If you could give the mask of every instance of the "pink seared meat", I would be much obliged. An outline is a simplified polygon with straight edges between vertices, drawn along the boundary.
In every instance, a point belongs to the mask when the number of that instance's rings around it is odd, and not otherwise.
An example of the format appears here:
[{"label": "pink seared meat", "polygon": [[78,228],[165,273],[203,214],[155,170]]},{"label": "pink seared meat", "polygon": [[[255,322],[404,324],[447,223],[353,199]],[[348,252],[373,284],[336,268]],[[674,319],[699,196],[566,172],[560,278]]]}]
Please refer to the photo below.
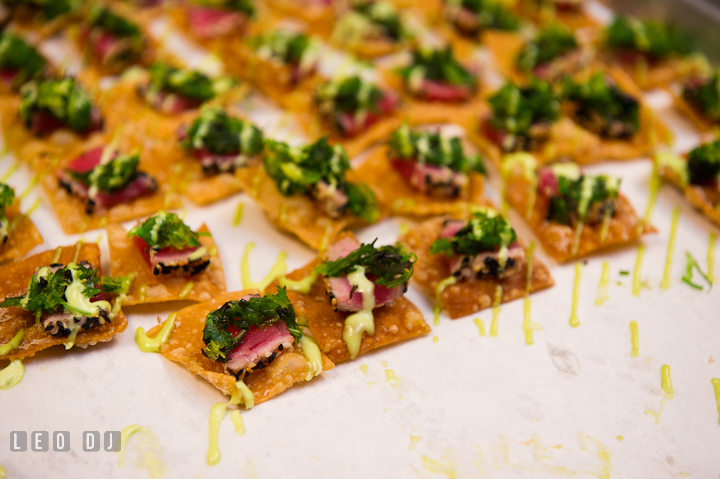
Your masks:
[{"label": "pink seared meat", "polygon": [[[188,150],[191,155],[200,161],[204,174],[208,176],[213,176],[222,173],[231,173],[237,169],[247,165],[251,158],[240,154],[240,152],[223,155],[215,154],[204,148],[199,149],[192,149]],[[182,126],[177,133],[178,140],[182,141],[186,138],[187,132],[187,126]]]},{"label": "pink seared meat", "polygon": [[[66,127],[65,123],[48,111],[44,110],[38,110],[32,113],[26,126],[35,136],[42,137],[48,136],[58,130]],[[93,108],[91,112],[91,118],[89,127],[83,131],[77,131],[75,132],[83,135],[96,131],[103,129],[103,120],[99,109]]]},{"label": "pink seared meat", "polygon": [[0,84],[4,85],[8,89],[13,87],[13,84],[18,74],[18,70],[6,70],[0,69]]},{"label": "pink seared meat", "polygon": [[457,198],[463,190],[468,185],[468,179],[467,175],[457,172],[446,166],[439,166],[422,163],[412,160],[396,158],[390,160],[391,166],[415,189],[430,196]]},{"label": "pink seared meat", "polygon": [[550,81],[556,79],[561,76],[571,74],[580,70],[592,60],[592,52],[581,48],[578,48],[545,63],[536,66],[533,70],[533,74],[539,78]]},{"label": "pink seared meat", "polygon": [[172,93],[161,92],[153,95],[146,95],[146,98],[149,104],[156,110],[166,114],[172,115],[177,114],[200,107],[202,101],[188,98]]},{"label": "pink seared meat", "polygon": [[550,167],[543,167],[538,174],[538,191],[544,196],[549,198],[559,194],[559,182],[557,176],[555,175]]},{"label": "pink seared meat", "polygon": [[87,184],[73,178],[67,170],[79,173],[86,173],[100,164],[104,147],[98,147],[83,154],[66,165],[65,169],[59,170],[57,174],[60,187],[64,189],[70,194],[77,196],[86,201],[86,211],[89,215],[96,211],[102,211],[117,205],[130,202],[141,197],[153,194],[158,188],[156,180],[145,173],[139,172],[135,178],[124,189],[112,192],[92,191]]},{"label": "pink seared meat", "polygon": [[[226,371],[239,379],[245,374],[254,370],[263,369],[274,361],[278,354],[284,351],[292,350],[294,339],[287,329],[286,325],[281,319],[274,323],[261,329],[255,326],[250,326],[243,340],[228,356],[229,360],[225,365]],[[247,300],[258,295],[247,295],[241,299]],[[240,333],[238,329],[229,331],[236,336]]]},{"label": "pink seared meat", "polygon": [[201,39],[210,39],[233,33],[241,37],[243,28],[248,18],[243,13],[210,7],[200,6],[189,6],[186,11],[186,15],[192,34]]},{"label": "pink seared meat", "polygon": [[[336,311],[351,311],[356,312],[364,309],[363,304],[363,294],[355,290],[348,280],[347,275],[342,277],[324,278],[327,292]],[[381,285],[375,284],[373,293],[375,300],[373,308],[381,307],[403,296],[407,289],[407,284],[402,284],[393,288],[388,288]],[[333,261],[346,256],[353,251],[360,247],[360,243],[355,239],[351,237],[344,237],[329,248],[327,254],[327,260]],[[376,279],[373,275],[367,274],[367,278],[372,282]]]},{"label": "pink seared meat", "polygon": [[455,103],[467,101],[474,93],[474,89],[466,85],[455,85],[424,79],[420,85],[418,91],[414,93],[425,101],[436,102]]},{"label": "pink seared meat", "polygon": [[340,216],[347,205],[349,200],[348,196],[342,191],[340,189],[331,187],[331,185],[322,180],[317,182],[311,192],[311,196],[318,204],[326,214],[332,218],[337,218]]},{"label": "pink seared meat", "polygon": [[365,114],[359,117],[355,112],[347,112],[339,113],[337,117],[337,123],[339,128],[345,137],[349,138],[353,137],[366,130],[383,118],[393,112],[399,105],[399,99],[393,91],[386,90],[383,97],[379,101],[377,107],[379,111],[369,111]]},{"label": "pink seared meat", "polygon": [[[210,265],[210,253],[204,250],[202,255],[196,253],[201,247],[192,247],[181,249],[168,247],[157,250],[151,248],[142,238],[135,236],[134,238],[136,247],[140,250],[146,262],[156,276],[161,275],[177,274],[188,276],[193,276],[202,272]],[[195,253],[196,257],[190,258]]]}]

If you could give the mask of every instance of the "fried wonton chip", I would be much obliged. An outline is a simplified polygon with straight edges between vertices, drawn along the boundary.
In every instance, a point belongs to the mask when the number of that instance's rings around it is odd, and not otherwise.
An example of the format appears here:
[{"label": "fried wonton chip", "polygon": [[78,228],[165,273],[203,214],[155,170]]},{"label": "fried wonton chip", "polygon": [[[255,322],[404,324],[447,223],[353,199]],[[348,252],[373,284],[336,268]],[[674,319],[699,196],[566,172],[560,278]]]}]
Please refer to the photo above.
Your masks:
[{"label": "fried wonton chip", "polygon": [[546,252],[561,263],[609,249],[628,245],[639,239],[643,234],[657,231],[654,227],[638,217],[633,207],[624,195],[619,194],[616,200],[616,212],[606,224],[584,224],[579,237],[573,227],[547,221],[549,202],[535,192],[536,185],[526,178],[525,173],[518,168],[509,172],[505,179],[505,196],[509,203],[523,216],[537,236]]},{"label": "fried wonton chip", "polygon": [[[335,363],[351,359],[346,344],[342,338],[345,320],[351,313],[339,311],[335,311],[327,294],[322,276],[318,276],[308,295],[292,291],[287,291],[288,297],[291,301],[298,315],[305,318],[309,327],[320,346],[321,351]],[[375,336],[363,335],[359,355],[374,349],[429,333],[431,329],[426,323],[419,309],[403,296],[392,303],[373,310],[375,325]],[[296,281],[311,275],[320,260],[316,259],[304,267],[289,274],[286,278]]]},{"label": "fried wonton chip", "polygon": [[[50,20],[45,20],[41,12],[31,6],[27,5],[22,2],[15,2],[20,4],[14,7],[11,16],[11,24],[13,29],[26,34],[36,35],[38,39],[46,39],[69,27],[72,23],[78,19],[79,10],[57,16]],[[48,2],[49,5],[56,2]]]},{"label": "fried wonton chip", "polygon": [[[536,257],[532,258],[530,279],[528,276],[528,264],[527,255],[519,272],[504,278],[487,277],[481,278],[474,277],[446,286],[440,294],[441,305],[452,319],[468,315],[493,305],[498,285],[502,289],[501,304],[523,297],[527,293],[531,293],[554,286],[554,282],[546,265]],[[426,295],[435,299],[438,285],[451,275],[443,254],[430,254],[430,248],[434,241],[439,239],[445,220],[450,217],[430,219],[413,228],[400,238],[401,242],[417,255],[412,282]]]},{"label": "fried wonton chip", "polygon": [[639,89],[643,91],[651,90],[657,88],[662,88],[689,76],[696,72],[701,71],[703,62],[697,58],[692,56],[687,58],[672,58],[651,63],[641,56],[626,60],[621,59],[609,52],[603,56],[603,62],[609,65],[616,65],[623,69],[632,79]]},{"label": "fried wonton chip", "polygon": [[668,89],[673,98],[675,108],[686,117],[687,117],[694,126],[703,133],[712,132],[717,126],[717,124],[709,119],[683,97],[680,85],[671,85]]},{"label": "fried wonton chip", "polygon": [[576,6],[571,4],[574,2],[566,2],[572,5],[568,9],[558,4],[563,2],[557,2],[553,0],[520,0],[515,3],[515,9],[518,15],[527,18],[537,25],[544,25],[552,23],[560,23],[574,30],[589,27],[593,27],[598,25],[598,21],[587,12],[585,7],[586,2],[580,1]]},{"label": "fried wonton chip", "polygon": [[[174,327],[167,342],[160,347],[160,353],[168,359],[182,364],[190,371],[200,376],[227,395],[232,395],[236,388],[236,378],[224,372],[223,365],[204,356],[202,350],[205,346],[202,338],[207,314],[232,300],[239,299],[248,294],[257,294],[257,290],[244,290],[246,291],[222,293],[208,301],[181,309],[177,314]],[[296,383],[307,380],[310,364],[300,351],[299,346],[294,345],[293,350],[280,353],[275,360],[263,369],[255,371],[245,377],[244,382],[252,392],[256,404],[272,399]],[[331,370],[335,365],[323,354],[323,371]],[[162,326],[158,325],[148,332],[149,336],[154,337]]]},{"label": "fried wonton chip", "polygon": [[363,220],[351,214],[344,214],[336,219],[329,217],[308,197],[298,194],[283,196],[278,189],[276,183],[265,171],[262,164],[240,169],[235,172],[243,187],[260,206],[268,219],[279,229],[293,234],[309,246],[317,250],[323,250],[327,243],[345,229],[356,225],[363,224]]},{"label": "fried wonton chip", "polygon": [[[111,224],[106,227],[111,261],[111,270],[114,277],[135,274],[134,280],[123,302],[127,306],[138,304],[147,304],[179,300],[206,301],[226,290],[223,268],[214,242],[211,236],[203,235],[198,238],[201,246],[207,248],[211,255],[210,265],[202,272],[193,276],[167,275],[155,275],[136,246],[133,237],[128,237],[127,232],[121,225]],[[204,224],[197,232],[209,234],[208,228]]]},{"label": "fried wonton chip", "polygon": [[[36,323],[33,314],[18,308],[0,308],[0,345],[9,342],[21,329],[25,329],[24,336],[18,348],[0,359],[14,360],[29,357],[44,349],[67,342],[67,338],[52,336],[44,331],[41,323]],[[28,284],[36,269],[52,264],[58,250],[50,250],[0,267],[0,298],[16,297],[26,293]],[[127,322],[121,310],[112,321],[93,329],[78,332],[74,345],[84,348],[97,343],[110,341],[114,335],[123,332],[127,326]],[[87,261],[101,272],[99,246],[93,243],[64,247],[57,262],[67,265],[74,261]]]},{"label": "fried wonton chip", "polygon": [[348,171],[348,181],[367,184],[374,192],[382,216],[401,214],[420,217],[464,211],[472,204],[481,204],[485,201],[483,197],[483,178],[481,174],[473,172],[468,173],[469,185],[457,199],[431,197],[413,188],[391,165],[387,156],[388,147],[383,145],[374,148],[358,169]]},{"label": "fried wonton chip", "polygon": [[[661,177],[669,182],[684,193],[687,200],[714,223],[720,227],[720,203],[718,200],[717,186],[711,184],[707,185],[699,185],[689,183],[679,176],[678,172],[656,160],[655,161],[657,170]],[[687,157],[683,155],[682,160],[687,162]]]},{"label": "fried wonton chip", "polygon": [[299,19],[308,24],[310,30],[321,35],[326,36],[330,34],[334,20],[335,11],[333,5],[329,3],[318,2],[313,0],[268,0],[266,3],[270,10],[272,15],[279,18],[289,17]]},{"label": "fried wonton chip", "polygon": [[4,246],[0,245],[0,263],[19,258],[25,255],[36,246],[42,243],[43,239],[36,227],[29,217],[20,212],[20,201],[16,198],[13,203],[6,210],[6,216],[9,222],[9,226],[10,232]]}]

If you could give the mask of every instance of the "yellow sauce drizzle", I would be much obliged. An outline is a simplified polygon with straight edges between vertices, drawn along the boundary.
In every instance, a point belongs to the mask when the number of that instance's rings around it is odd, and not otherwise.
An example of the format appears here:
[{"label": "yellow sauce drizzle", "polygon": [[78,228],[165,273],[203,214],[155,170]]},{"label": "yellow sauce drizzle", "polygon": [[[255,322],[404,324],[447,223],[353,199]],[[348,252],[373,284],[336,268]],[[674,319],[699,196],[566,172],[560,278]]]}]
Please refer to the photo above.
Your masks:
[{"label": "yellow sauce drizzle", "polygon": [[253,179],[252,185],[251,194],[254,198],[257,198],[259,191],[260,182],[262,178],[262,171],[260,170],[259,169]]},{"label": "yellow sauce drizzle", "polygon": [[533,336],[534,330],[539,329],[536,324],[531,322],[531,300],[528,296],[524,300],[524,317],[522,325],[522,328],[525,334],[525,341],[527,345],[531,345],[534,343]]},{"label": "yellow sauce drizzle", "polygon": [[485,337],[486,333],[483,321],[479,318],[475,318],[474,321],[479,331],[480,336],[481,336]]},{"label": "yellow sauce drizzle", "polygon": [[277,260],[263,280],[257,283],[252,281],[250,273],[249,258],[250,252],[254,249],[255,245],[252,241],[246,245],[241,263],[241,272],[243,287],[245,289],[257,289],[264,292],[268,285],[283,275],[287,269],[285,261],[286,253],[282,251],[279,254]]},{"label": "yellow sauce drizzle", "polygon": [[240,223],[242,219],[244,207],[244,203],[241,201],[238,205],[235,214],[233,222],[233,226],[238,226]]},{"label": "yellow sauce drizzle", "polygon": [[25,369],[22,360],[12,360],[9,365],[0,371],[0,390],[9,390],[18,385],[23,379]]},{"label": "yellow sauce drizzle", "polygon": [[707,276],[709,280],[711,285],[713,285],[715,279],[714,275],[715,257],[715,247],[717,239],[716,233],[712,232],[709,235],[709,241],[707,257],[708,268],[708,272]]},{"label": "yellow sauce drizzle", "polygon": [[20,166],[20,162],[16,161],[3,175],[0,179],[0,182],[6,182]]},{"label": "yellow sauce drizzle", "polygon": [[398,389],[402,389],[402,380],[399,375],[389,368],[385,370],[386,379],[391,388]]},{"label": "yellow sauce drizzle", "polygon": [[632,348],[631,352],[631,356],[637,358],[639,355],[639,344],[638,329],[638,325],[636,321],[630,321],[631,340]]},{"label": "yellow sauce drizzle", "polygon": [[26,330],[21,328],[14,336],[9,342],[1,346],[0,347],[0,356],[4,356],[9,354],[18,348],[23,338]]},{"label": "yellow sauce drizzle", "polygon": [[441,295],[445,288],[456,283],[457,279],[453,276],[449,276],[438,283],[436,287],[436,303],[433,309],[434,317],[434,325],[437,326],[440,324],[440,316],[442,309],[442,302]]},{"label": "yellow sauce drizzle", "polygon": [[154,338],[149,338],[142,327],[137,327],[136,332],[135,341],[141,351],[148,353],[158,353],[161,345],[167,342],[175,324],[177,313],[171,313],[163,323],[163,325]]},{"label": "yellow sauce drizzle", "polygon": [[192,281],[188,281],[181,291],[178,296],[178,299],[183,299],[185,298],[191,293],[195,286],[195,283]]},{"label": "yellow sauce drizzle", "polygon": [[441,462],[424,455],[422,455],[421,460],[424,469],[428,472],[432,474],[441,474],[445,476],[449,479],[457,479],[457,472],[455,464],[451,461],[444,463]]},{"label": "yellow sauce drizzle", "polygon": [[132,425],[125,428],[121,431],[121,448],[118,454],[118,461],[121,468],[125,468],[125,452],[127,443],[130,437],[135,434],[142,431],[149,435],[149,440],[142,445],[144,452],[142,459],[138,464],[139,467],[146,470],[152,479],[156,479],[164,475],[167,471],[163,462],[158,456],[161,449],[156,436],[152,431],[137,425]]},{"label": "yellow sauce drizzle", "polygon": [[422,437],[416,436],[412,436],[411,434],[410,439],[410,446],[408,447],[408,451],[410,451],[414,449],[416,445],[420,442],[421,438]]},{"label": "yellow sauce drizzle", "polygon": [[19,196],[18,198],[21,200],[25,198],[39,182],[40,181],[40,177],[36,173],[31,179],[27,186]]},{"label": "yellow sauce drizzle", "polygon": [[403,221],[402,220],[399,224],[399,236],[404,236],[409,230],[409,226],[407,222]]},{"label": "yellow sauce drizzle", "polygon": [[360,366],[360,370],[361,370],[365,377],[368,377],[368,366],[365,364],[364,364]]},{"label": "yellow sauce drizzle", "polygon": [[82,248],[83,242],[82,240],[79,240],[75,245],[73,257],[71,261],[71,263],[77,263],[79,256],[81,248]]},{"label": "yellow sauce drizzle", "polygon": [[279,222],[281,225],[285,225],[287,222],[288,212],[288,208],[286,203],[283,203],[280,205]]},{"label": "yellow sauce drizzle", "polygon": [[144,285],[141,285],[138,292],[139,300],[141,302],[145,301],[146,297],[147,288],[147,284],[142,284]]},{"label": "yellow sauce drizzle", "polygon": [[[219,461],[221,456],[218,444],[219,436],[219,425],[227,414],[228,406],[240,404],[242,395],[242,401],[245,405],[246,409],[251,409],[254,405],[254,398],[252,393],[242,380],[236,382],[236,388],[229,402],[216,404],[211,408],[209,420],[209,446],[206,458],[208,465],[216,465]],[[240,435],[244,434],[244,428],[241,417],[233,411],[231,417],[237,434]]]},{"label": "yellow sauce drizzle", "polygon": [[649,409],[646,409],[645,413],[654,417],[656,424],[658,423],[664,411],[664,407],[669,400],[673,399],[675,393],[672,387],[670,368],[667,364],[661,367],[661,388],[663,392],[660,409],[657,413]]},{"label": "yellow sauce drizzle", "polygon": [[99,245],[102,241],[103,237],[103,235],[104,234],[100,233],[97,238],[95,242],[95,243]]},{"label": "yellow sauce drizzle", "polygon": [[620,436],[617,436],[617,440],[622,442],[623,440],[624,442],[624,437],[622,435],[618,435]]},{"label": "yellow sauce drizzle", "polygon": [[493,337],[497,337],[498,331],[498,322],[501,302],[503,290],[501,285],[497,285],[496,288],[495,295],[492,312],[492,320],[489,333],[489,336]]},{"label": "yellow sauce drizzle", "polygon": [[303,354],[307,360],[308,369],[305,380],[308,381],[322,373],[323,369],[323,359],[318,345],[315,339],[305,334],[300,339],[300,345]]},{"label": "yellow sauce drizzle", "polygon": [[438,336],[434,336],[432,340],[436,345],[439,341],[439,337]]},{"label": "yellow sauce drizzle", "polygon": [[313,286],[317,279],[318,274],[314,271],[309,275],[298,281],[288,279],[285,275],[278,278],[278,282],[280,286],[285,287],[290,291],[298,292],[302,294],[308,294]]},{"label": "yellow sauce drizzle", "polygon": [[638,248],[637,257],[634,271],[633,276],[633,293],[636,297],[640,297],[640,292],[642,285],[641,276],[642,260],[643,262],[644,250],[645,250],[644,245],[640,244]]},{"label": "yellow sauce drizzle", "polygon": [[718,413],[718,418],[719,416],[718,422],[720,425],[720,379],[714,377],[711,381],[712,385],[713,385],[715,397],[717,405]]},{"label": "yellow sauce drizzle", "polygon": [[662,184],[662,180],[657,170],[657,168],[653,168],[653,172],[650,181],[648,205],[646,211],[644,221],[638,224],[638,232],[640,233],[646,224],[650,224],[651,219],[652,215],[657,199],[660,188]]},{"label": "yellow sauce drizzle", "polygon": [[53,255],[52,264],[58,263],[59,259],[60,260],[62,253],[63,250],[62,247],[57,247]]},{"label": "yellow sauce drizzle", "polygon": [[600,306],[609,299],[608,287],[610,276],[609,261],[604,261],[602,265],[602,270],[601,277],[595,301],[595,306]]},{"label": "yellow sauce drizzle", "polygon": [[672,264],[675,246],[677,230],[681,211],[677,206],[673,211],[670,235],[667,248],[666,259],[663,277],[661,284],[661,288],[665,290],[669,289],[671,285],[671,278]]},{"label": "yellow sauce drizzle", "polygon": [[329,245],[329,243],[333,233],[333,229],[332,224],[328,224],[324,235],[322,239],[319,251],[319,253],[322,253],[326,251]]},{"label": "yellow sauce drizzle", "polygon": [[367,332],[369,336],[374,336],[375,332],[375,328],[373,312],[373,308],[375,304],[374,289],[374,283],[368,280],[366,276],[364,267],[357,266],[354,271],[347,276],[350,284],[357,287],[357,292],[361,293],[363,297],[363,308],[362,310],[348,316],[345,321],[342,337],[347,347],[351,359],[353,359],[358,355],[361,345],[363,332]]},{"label": "yellow sauce drizzle", "polygon": [[575,267],[575,277],[573,289],[572,304],[571,309],[571,313],[569,322],[572,327],[578,327],[580,323],[577,311],[579,300],[580,287],[581,275],[583,266],[581,262],[576,262]]},{"label": "yellow sauce drizzle", "polygon": [[40,206],[41,202],[40,198],[36,198],[36,199],[31,206],[22,216],[28,217],[29,216]]}]

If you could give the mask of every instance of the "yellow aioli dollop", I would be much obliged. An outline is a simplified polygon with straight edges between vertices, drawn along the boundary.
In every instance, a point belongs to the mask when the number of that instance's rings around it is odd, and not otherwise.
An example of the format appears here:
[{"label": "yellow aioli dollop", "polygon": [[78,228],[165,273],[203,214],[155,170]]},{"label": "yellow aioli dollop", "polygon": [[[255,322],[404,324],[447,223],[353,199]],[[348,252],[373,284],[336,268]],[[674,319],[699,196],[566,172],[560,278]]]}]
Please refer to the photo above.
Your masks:
[{"label": "yellow aioli dollop", "polygon": [[0,390],[9,390],[18,385],[23,379],[25,369],[22,360],[12,360],[9,365],[0,371]]},{"label": "yellow aioli dollop", "polygon": [[300,280],[290,280],[285,276],[281,276],[278,280],[279,285],[286,288],[287,290],[297,292],[303,294],[308,294],[313,286],[317,279],[318,274],[314,271],[309,275]]},{"label": "yellow aioli dollop", "polygon": [[[65,296],[69,305],[77,310],[81,311],[90,317],[94,317],[98,315],[101,309],[108,311],[112,309],[110,303],[106,301],[101,301],[91,302],[89,297],[84,294],[85,290],[85,286],[82,281],[77,277],[77,273],[79,266],[72,262],[68,267],[71,271],[73,281],[66,289]],[[73,311],[77,318],[84,314]]]},{"label": "yellow aioli dollop", "polygon": [[434,318],[434,325],[437,326],[440,324],[440,314],[442,310],[442,302],[441,297],[442,293],[447,287],[456,283],[457,282],[457,278],[453,276],[449,276],[438,283],[436,287],[436,303],[433,308]]},{"label": "yellow aioli dollop", "polygon": [[118,461],[121,468],[125,468],[125,453],[127,442],[131,436],[139,432],[144,432],[149,435],[150,443],[145,445],[145,450],[142,459],[138,464],[141,468],[146,470],[152,479],[156,479],[164,475],[167,471],[163,462],[157,455],[161,449],[156,435],[148,429],[137,425],[132,425],[125,428],[121,431],[121,447],[118,453]]},{"label": "yellow aioli dollop", "polygon": [[308,381],[322,373],[323,369],[323,359],[318,345],[315,339],[305,334],[300,339],[300,344],[302,352],[308,363],[308,369],[305,380]]},{"label": "yellow aioli dollop", "polygon": [[1,346],[0,347],[0,356],[4,356],[9,354],[18,348],[23,338],[26,330],[21,328],[13,337],[9,342]]},{"label": "yellow aioli dollop", "polygon": [[236,211],[233,222],[233,226],[238,226],[240,223],[242,219],[244,208],[244,203],[241,201],[238,205]]},{"label": "yellow aioli dollop", "polygon": [[167,342],[175,324],[177,313],[171,313],[163,323],[163,325],[154,338],[149,338],[142,327],[137,327],[136,332],[135,341],[141,351],[148,353],[158,353],[161,345]]},{"label": "yellow aioli dollop", "polygon": [[241,264],[241,277],[244,289],[257,289],[264,292],[268,285],[283,275],[286,271],[287,267],[285,261],[286,253],[281,251],[274,265],[262,281],[258,282],[253,282],[250,273],[249,256],[255,245],[252,241],[245,246]]},{"label": "yellow aioli dollop", "polygon": [[671,376],[671,371],[669,365],[663,365],[661,368],[661,388],[665,394],[669,395],[670,398],[673,398],[674,392],[672,385]]},{"label": "yellow aioli dollop", "polygon": [[677,231],[681,212],[680,208],[676,207],[673,210],[670,235],[668,242],[664,272],[661,284],[661,288],[665,290],[669,289],[671,285],[671,274]]},{"label": "yellow aioli dollop", "polygon": [[348,275],[348,282],[357,288],[356,292],[363,294],[363,310],[350,315],[346,318],[342,336],[352,360],[358,355],[361,344],[363,332],[367,332],[368,335],[373,336],[375,332],[375,328],[373,312],[373,308],[375,304],[374,285],[365,275],[365,267],[357,266],[353,272]]},{"label": "yellow aioli dollop", "polygon": [[[216,465],[219,461],[221,456],[218,444],[220,424],[227,414],[228,406],[240,404],[242,396],[242,401],[245,405],[246,409],[251,409],[254,405],[254,398],[252,393],[242,380],[236,381],[236,388],[229,402],[216,404],[211,408],[209,420],[209,446],[206,458],[208,465]],[[244,426],[239,411],[235,410],[230,414],[237,434],[244,435]]]}]

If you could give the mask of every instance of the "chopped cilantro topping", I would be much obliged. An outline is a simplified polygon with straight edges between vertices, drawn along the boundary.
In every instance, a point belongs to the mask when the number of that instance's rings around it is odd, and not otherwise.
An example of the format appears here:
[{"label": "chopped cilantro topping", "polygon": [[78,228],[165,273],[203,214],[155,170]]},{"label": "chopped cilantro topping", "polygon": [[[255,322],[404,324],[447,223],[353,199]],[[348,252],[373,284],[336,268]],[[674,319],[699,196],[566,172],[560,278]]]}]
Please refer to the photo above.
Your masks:
[{"label": "chopped cilantro topping", "polygon": [[624,51],[633,51],[660,59],[665,59],[673,55],[687,56],[695,51],[694,43],[691,37],[685,32],[676,27],[652,20],[640,20],[623,16],[618,16],[611,25],[607,27],[605,34],[607,47],[613,50]]},{"label": "chopped cilantro topping", "polygon": [[[502,2],[495,0],[446,0],[447,7],[450,11],[449,17],[453,20],[457,28],[466,34],[476,34],[485,29],[492,29],[514,31],[518,29],[520,25],[519,18],[512,13]],[[461,10],[465,10],[475,15],[475,22],[468,24],[459,20],[457,13]]]},{"label": "chopped cilantro topping", "polygon": [[698,290],[702,290],[705,288],[703,286],[693,282],[693,274],[695,270],[700,274],[702,278],[706,281],[712,290],[713,285],[713,281],[702,270],[698,263],[690,253],[689,251],[686,251],[686,263],[685,272],[682,278],[683,282],[694,289]]},{"label": "chopped cilantro topping", "polygon": [[40,11],[42,18],[47,21],[52,20],[62,15],[76,11],[82,6],[82,2],[79,0],[4,0],[3,3],[10,7],[17,7],[23,5]]},{"label": "chopped cilantro topping", "polygon": [[378,1],[372,0],[353,0],[351,3],[352,10],[360,14],[369,20],[374,26],[380,30],[382,35],[398,41],[411,36],[410,32],[406,28],[396,8],[391,2],[383,0]]},{"label": "chopped cilantro topping", "polygon": [[539,123],[554,123],[560,116],[560,104],[549,83],[536,79],[531,79],[527,86],[521,86],[509,81],[499,90],[488,99],[492,112],[490,124],[494,129],[516,136],[527,136],[533,126]]},{"label": "chopped cilantro topping", "polygon": [[65,124],[65,126],[76,132],[83,132],[91,128],[93,106],[89,96],[82,87],[71,78],[34,81],[25,84],[21,90],[21,100],[19,110],[20,116],[26,126],[30,127],[34,112],[44,111],[50,114]]},{"label": "chopped cilantro topping", "polygon": [[689,153],[687,165],[689,182],[693,184],[698,184],[719,178],[720,172],[720,139],[713,142],[704,144],[694,149]]},{"label": "chopped cilantro topping", "polygon": [[88,23],[90,27],[98,27],[118,37],[142,37],[142,32],[136,24],[125,18],[112,12],[110,9],[100,4],[93,4],[88,13]]},{"label": "chopped cilantro topping", "polygon": [[333,79],[317,88],[315,95],[315,100],[320,111],[324,114],[349,113],[358,113],[362,111],[379,111],[378,103],[384,96],[383,91],[373,83],[358,76]]},{"label": "chopped cilantro topping", "polygon": [[104,276],[100,277],[96,287],[106,293],[118,295],[127,294],[135,276],[134,272],[132,274],[124,276],[114,277]]},{"label": "chopped cilantro topping", "polygon": [[254,156],[260,154],[264,148],[264,141],[262,131],[248,121],[229,116],[222,107],[204,108],[196,119],[190,125],[181,143],[182,147],[189,150],[206,150],[213,154],[221,155],[242,154],[248,156]]},{"label": "chopped cilantro topping", "polygon": [[9,186],[3,183],[0,183],[0,247],[1,247],[8,234],[9,222],[6,215],[6,208],[10,206],[13,203],[15,196],[14,190]]},{"label": "chopped cilantro topping", "polygon": [[465,173],[473,171],[485,174],[485,168],[479,155],[465,156],[460,138],[456,137],[450,138],[442,136],[439,132],[432,132],[417,130],[412,131],[406,123],[394,131],[388,143],[393,157],[417,161],[419,163],[448,167],[456,172]]},{"label": "chopped cilantro topping", "polygon": [[256,10],[253,0],[193,0],[193,3],[213,8],[217,8],[225,10],[230,10],[240,12],[251,18],[255,16]]},{"label": "chopped cilantro topping", "polygon": [[615,211],[615,200],[618,196],[620,181],[614,177],[603,175],[596,176],[582,175],[576,179],[560,175],[558,179],[558,194],[550,197],[547,220],[566,225],[570,225],[585,222],[590,211],[597,211],[598,219],[605,215],[613,215]]},{"label": "chopped cilantro topping", "polygon": [[251,326],[263,329],[279,321],[284,321],[288,331],[297,342],[302,336],[302,326],[297,323],[296,314],[292,304],[286,294],[285,288],[278,287],[275,295],[269,294],[259,297],[229,301],[218,309],[210,312],[206,317],[203,335],[203,341],[206,346],[203,350],[203,354],[211,360],[224,363],[228,361],[229,354],[241,344]]},{"label": "chopped cilantro topping", "polygon": [[682,94],[685,100],[709,119],[713,121],[720,121],[720,72],[716,70],[705,80],[699,83],[688,84],[684,86]]},{"label": "chopped cilantro topping", "polygon": [[477,77],[455,59],[451,46],[439,49],[426,47],[418,48],[412,52],[412,60],[409,66],[398,69],[398,74],[402,76],[409,88],[414,91],[419,89],[422,80],[426,79],[431,81],[460,86],[465,86],[475,89],[477,85]]},{"label": "chopped cilantro topping", "polygon": [[165,248],[173,248],[179,250],[200,246],[198,239],[198,234],[189,228],[175,213],[160,211],[157,214],[149,218],[139,225],[132,228],[128,233],[128,237],[135,236],[139,237],[152,249],[158,251]]},{"label": "chopped cilantro topping", "polygon": [[47,63],[44,57],[39,53],[37,49],[26,42],[25,40],[11,32],[0,32],[0,70],[7,70],[18,73],[13,82],[13,87],[19,87],[29,80],[38,78],[45,70]]},{"label": "chopped cilantro topping", "polygon": [[92,316],[92,313],[78,310],[69,304],[69,298],[65,296],[69,286],[76,282],[80,283],[81,294],[87,298],[92,298],[101,291],[95,287],[97,280],[97,270],[89,264],[82,262],[78,264],[73,263],[60,268],[53,273],[51,268],[46,266],[39,269],[32,276],[28,285],[27,291],[23,296],[7,298],[0,303],[0,307],[19,307],[34,314],[37,322],[44,314],[52,314],[56,312],[71,312],[77,315]]},{"label": "chopped cilantro topping", "polygon": [[82,173],[68,169],[65,170],[72,178],[82,183],[91,188],[96,188],[97,190],[110,193],[122,190],[130,184],[138,175],[139,153],[131,154],[120,154],[116,151],[109,161],[102,162],[90,170]]},{"label": "chopped cilantro topping", "polygon": [[638,101],[615,86],[608,83],[603,73],[597,73],[587,81],[583,83],[577,83],[567,78],[564,87],[564,97],[575,103],[575,118],[581,126],[601,136],[614,138],[621,137],[629,137],[635,134],[639,128],[640,116],[640,109]]},{"label": "chopped cilantro topping", "polygon": [[256,51],[259,57],[267,59],[271,58],[277,60],[286,65],[302,65],[314,66],[316,60],[319,45],[308,35],[304,33],[297,33],[285,30],[275,30],[266,32],[251,39],[250,44]]},{"label": "chopped cilantro topping", "polygon": [[474,256],[482,252],[493,251],[499,248],[505,248],[513,244],[517,239],[517,235],[511,224],[502,216],[497,214],[493,211],[477,211],[472,214],[471,219],[453,236],[449,238],[441,238],[432,243],[430,250],[431,255],[442,253],[447,256],[460,255]]},{"label": "chopped cilantro topping", "polygon": [[198,71],[179,68],[176,68],[166,63],[160,62],[155,62],[149,68],[150,80],[147,93],[149,97],[155,96],[161,93],[169,93],[178,95],[182,97],[203,102],[213,98],[227,88],[228,79],[222,78],[215,81]]},{"label": "chopped cilantro topping", "polygon": [[550,24],[542,29],[534,40],[529,41],[524,45],[517,58],[517,65],[522,69],[526,71],[530,71],[537,67],[555,59],[573,50],[577,49],[579,45],[572,31],[560,24]]},{"label": "chopped cilantro topping", "polygon": [[415,254],[406,251],[400,243],[378,247],[375,247],[376,238],[372,243],[364,244],[351,252],[347,256],[339,258],[334,261],[326,261],[316,267],[315,271],[326,277],[341,277],[350,274],[359,266],[363,267],[366,273],[375,277],[374,283],[388,288],[392,288],[408,282],[414,271]]},{"label": "chopped cilantro topping", "polygon": [[274,141],[268,141],[268,153],[264,160],[266,172],[276,183],[281,194],[288,196],[297,193],[312,196],[316,194],[318,184],[322,184],[345,193],[348,197],[347,206],[354,214],[370,222],[374,222],[379,214],[373,193],[365,184],[354,184],[347,182],[345,175],[350,166],[346,152],[341,145],[331,146],[324,137],[314,143],[298,147],[292,147],[285,143]]}]

